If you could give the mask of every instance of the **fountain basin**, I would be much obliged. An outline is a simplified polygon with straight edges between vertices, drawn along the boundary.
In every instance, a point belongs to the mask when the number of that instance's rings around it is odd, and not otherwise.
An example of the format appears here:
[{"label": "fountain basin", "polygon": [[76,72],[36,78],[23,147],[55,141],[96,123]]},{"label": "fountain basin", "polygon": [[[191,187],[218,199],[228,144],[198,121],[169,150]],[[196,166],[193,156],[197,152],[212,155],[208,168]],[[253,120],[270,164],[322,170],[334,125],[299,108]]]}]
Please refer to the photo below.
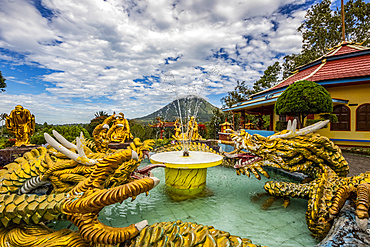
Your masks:
[{"label": "fountain basin", "polygon": [[166,165],[165,172],[165,180],[168,187],[169,191],[179,194],[193,195],[203,191],[206,185],[207,168],[216,166],[222,164],[223,157],[217,154],[199,151],[189,151],[189,156],[183,156],[183,151],[174,151],[170,152],[165,152],[152,155],[150,159],[151,163],[156,164],[162,164]]}]

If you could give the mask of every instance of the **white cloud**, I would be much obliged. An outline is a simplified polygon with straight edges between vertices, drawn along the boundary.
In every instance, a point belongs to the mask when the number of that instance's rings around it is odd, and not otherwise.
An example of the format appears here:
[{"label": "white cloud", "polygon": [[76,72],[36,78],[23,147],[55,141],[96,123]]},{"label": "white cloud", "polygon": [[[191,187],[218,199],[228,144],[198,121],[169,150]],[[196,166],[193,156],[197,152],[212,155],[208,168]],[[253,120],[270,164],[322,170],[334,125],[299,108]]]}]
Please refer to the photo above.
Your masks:
[{"label": "white cloud", "polygon": [[[3,0],[0,9],[0,47],[25,55],[25,63],[37,63],[56,72],[44,75],[42,79],[47,82],[45,93],[33,96],[29,95],[11,96],[12,92],[7,92],[9,103],[7,110],[11,110],[18,101],[26,102],[26,98],[32,98],[33,112],[44,115],[46,120],[48,111],[53,120],[47,122],[88,122],[95,111],[126,111],[129,118],[142,116],[150,113],[167,104],[178,95],[192,93],[204,97],[213,94],[221,94],[233,90],[236,80],[243,80],[251,84],[260,77],[263,70],[277,60],[276,54],[289,54],[300,51],[301,36],[295,31],[304,17],[304,10],[297,10],[288,17],[277,12],[278,8],[285,4],[303,2],[291,0],[227,1],[196,0],[188,1],[149,0],[135,1],[107,0],[74,1],[70,0],[42,0],[42,5],[54,14],[47,19],[43,17],[37,9],[28,1],[17,1]],[[222,48],[228,59],[216,58],[212,55]],[[136,80],[151,76],[158,77],[159,81],[144,82]],[[0,58],[9,61],[13,59],[6,54],[0,54]],[[168,57],[179,59],[165,64]],[[51,106],[49,102],[63,102]],[[203,68],[208,74],[203,73],[199,68]],[[104,104],[98,100],[105,98]],[[36,109],[41,103],[43,108]],[[276,22],[277,29],[273,30]]]},{"label": "white cloud", "polygon": [[[28,85],[28,86],[31,84],[23,81],[13,80],[15,82],[19,84]],[[9,76],[8,79],[10,79]]]},{"label": "white cloud", "polygon": [[49,42],[57,38],[53,31],[49,27],[46,20],[39,13],[28,1],[8,1],[6,0],[2,2],[0,9],[1,13],[0,24],[1,28],[0,35],[4,48],[19,52],[28,52],[33,51],[42,52],[42,47],[41,43]]}]

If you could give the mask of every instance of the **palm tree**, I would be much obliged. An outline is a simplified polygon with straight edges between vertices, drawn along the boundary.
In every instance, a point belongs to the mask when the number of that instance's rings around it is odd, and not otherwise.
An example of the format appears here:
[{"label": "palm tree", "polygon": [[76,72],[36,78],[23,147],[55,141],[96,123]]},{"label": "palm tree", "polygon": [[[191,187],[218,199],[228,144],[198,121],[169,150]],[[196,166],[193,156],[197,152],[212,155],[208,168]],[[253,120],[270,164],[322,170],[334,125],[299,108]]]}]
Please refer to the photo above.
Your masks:
[{"label": "palm tree", "polygon": [[96,118],[103,116],[109,117],[107,116],[109,116],[107,112],[103,111],[99,111],[94,114]]}]

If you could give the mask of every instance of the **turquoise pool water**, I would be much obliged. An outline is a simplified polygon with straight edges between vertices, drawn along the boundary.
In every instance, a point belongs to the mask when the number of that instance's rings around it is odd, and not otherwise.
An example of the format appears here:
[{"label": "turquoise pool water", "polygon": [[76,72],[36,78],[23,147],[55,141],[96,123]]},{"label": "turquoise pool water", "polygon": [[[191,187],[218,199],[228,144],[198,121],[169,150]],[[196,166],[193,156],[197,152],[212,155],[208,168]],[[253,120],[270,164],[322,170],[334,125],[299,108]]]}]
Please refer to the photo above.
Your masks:
[{"label": "turquoise pool water", "polygon": [[[263,178],[259,180],[245,176],[237,176],[234,169],[219,166],[208,169],[206,192],[202,196],[184,201],[175,201],[167,194],[164,178],[164,169],[158,168],[153,171],[155,176],[161,179],[161,183],[150,192],[149,196],[139,195],[135,201],[126,200],[121,204],[117,204],[106,207],[101,211],[99,219],[102,223],[116,227],[129,225],[146,219],[151,224],[161,221],[170,221],[181,220],[185,222],[194,222],[205,225],[211,225],[218,229],[227,231],[234,235],[249,238],[256,244],[266,245],[270,247],[279,246],[293,247],[302,246],[315,246],[318,242],[310,234],[305,221],[305,214],[307,207],[307,201],[300,199],[292,199],[290,206],[286,209],[282,207],[282,201],[276,201],[267,211],[260,208],[268,197],[262,197],[256,201],[256,194],[264,192],[263,186],[267,179]],[[149,163],[146,160],[144,165]]]}]

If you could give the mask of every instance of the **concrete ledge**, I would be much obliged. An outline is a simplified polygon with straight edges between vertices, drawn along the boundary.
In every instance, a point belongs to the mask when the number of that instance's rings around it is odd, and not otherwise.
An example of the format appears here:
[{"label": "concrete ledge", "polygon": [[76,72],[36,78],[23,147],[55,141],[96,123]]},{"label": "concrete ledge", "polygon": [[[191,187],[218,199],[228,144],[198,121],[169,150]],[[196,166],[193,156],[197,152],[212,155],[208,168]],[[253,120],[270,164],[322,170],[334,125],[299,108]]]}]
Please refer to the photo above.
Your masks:
[{"label": "concrete ledge", "polygon": [[31,151],[31,150],[39,147],[42,145],[32,145],[28,146],[22,145],[24,146],[16,147],[18,146],[9,147],[4,149],[0,149],[0,166],[3,166],[12,162],[17,158],[20,157],[22,157],[24,153]]}]

